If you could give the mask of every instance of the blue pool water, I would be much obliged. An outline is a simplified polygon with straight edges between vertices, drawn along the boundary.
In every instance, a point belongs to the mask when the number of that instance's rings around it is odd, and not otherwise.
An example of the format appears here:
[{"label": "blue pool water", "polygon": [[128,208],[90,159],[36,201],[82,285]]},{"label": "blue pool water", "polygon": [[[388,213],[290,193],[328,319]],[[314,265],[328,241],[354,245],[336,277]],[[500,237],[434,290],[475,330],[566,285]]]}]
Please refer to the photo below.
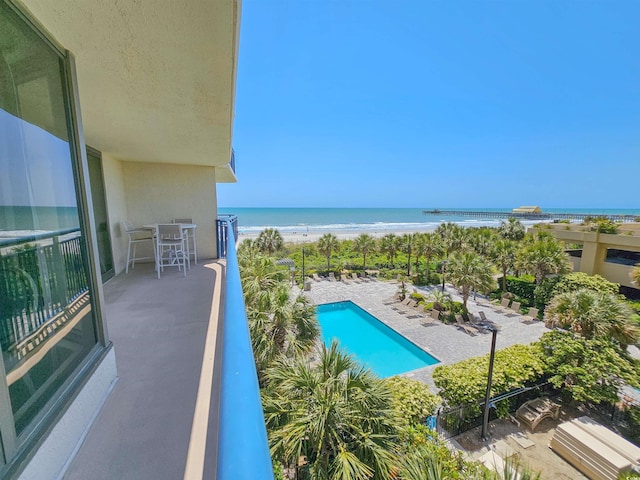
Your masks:
[{"label": "blue pool water", "polygon": [[438,363],[439,361],[350,301],[318,305],[317,310],[317,317],[320,324],[324,343],[328,345],[336,338],[343,348],[381,377],[388,377]]}]

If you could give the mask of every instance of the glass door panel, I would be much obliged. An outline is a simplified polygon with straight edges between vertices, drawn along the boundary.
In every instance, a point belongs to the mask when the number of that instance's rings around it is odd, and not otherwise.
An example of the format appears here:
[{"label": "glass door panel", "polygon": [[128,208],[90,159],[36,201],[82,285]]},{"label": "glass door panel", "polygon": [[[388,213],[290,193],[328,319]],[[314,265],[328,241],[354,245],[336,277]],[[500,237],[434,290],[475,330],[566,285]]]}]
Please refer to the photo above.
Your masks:
[{"label": "glass door panel", "polygon": [[88,167],[90,179],[90,184],[95,222],[99,257],[100,261],[100,270],[103,282],[114,276],[114,269],[107,209],[101,157],[99,152],[89,148],[87,150]]}]

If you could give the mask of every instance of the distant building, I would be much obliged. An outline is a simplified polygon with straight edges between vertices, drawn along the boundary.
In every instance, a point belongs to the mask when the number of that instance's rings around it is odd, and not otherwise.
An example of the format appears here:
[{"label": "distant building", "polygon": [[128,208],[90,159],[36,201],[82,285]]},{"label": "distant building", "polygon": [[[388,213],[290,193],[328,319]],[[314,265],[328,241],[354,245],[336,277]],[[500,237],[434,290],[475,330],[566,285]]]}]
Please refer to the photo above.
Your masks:
[{"label": "distant building", "polygon": [[591,230],[589,225],[567,224],[557,223],[530,228],[529,231],[539,231],[550,232],[559,240],[565,242],[574,271],[584,272],[591,275],[598,274],[610,281],[617,283],[622,287],[637,290],[640,295],[639,287],[631,282],[630,274],[635,265],[640,264],[640,223],[631,223],[620,225],[616,234],[599,233]]},{"label": "distant building", "polygon": [[540,207],[536,206],[521,206],[517,208],[515,208],[511,211],[514,213],[523,214],[538,214],[542,213],[542,211]]}]

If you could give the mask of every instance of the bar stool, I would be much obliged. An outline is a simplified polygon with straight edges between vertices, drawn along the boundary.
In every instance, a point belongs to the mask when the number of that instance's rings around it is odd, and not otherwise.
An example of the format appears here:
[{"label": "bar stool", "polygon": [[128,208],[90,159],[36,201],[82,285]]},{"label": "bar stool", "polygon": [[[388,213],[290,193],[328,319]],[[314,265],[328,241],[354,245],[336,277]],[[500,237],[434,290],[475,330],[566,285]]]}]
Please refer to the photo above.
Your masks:
[{"label": "bar stool", "polygon": [[[195,226],[192,228],[184,229],[187,236],[187,241],[186,245],[187,249],[187,255],[189,256],[193,255],[194,259],[194,263],[197,264],[197,251]],[[193,225],[193,218],[176,218],[172,220],[173,223],[188,224]],[[190,247],[192,243],[193,248]]]},{"label": "bar stool", "polygon": [[185,277],[187,266],[190,262],[186,246],[187,240],[183,233],[181,224],[158,224],[156,232],[156,263],[158,279],[160,279],[161,271],[164,271],[164,266],[177,266],[179,271],[182,270]]},{"label": "bar stool", "polygon": [[155,259],[155,255],[152,257],[137,257],[136,252],[136,248],[139,243],[150,242],[153,249],[155,251],[153,232],[147,229],[133,227],[129,221],[123,221],[121,224],[122,229],[128,236],[128,246],[125,273],[128,273],[130,263],[133,270],[136,260],[144,260]]}]

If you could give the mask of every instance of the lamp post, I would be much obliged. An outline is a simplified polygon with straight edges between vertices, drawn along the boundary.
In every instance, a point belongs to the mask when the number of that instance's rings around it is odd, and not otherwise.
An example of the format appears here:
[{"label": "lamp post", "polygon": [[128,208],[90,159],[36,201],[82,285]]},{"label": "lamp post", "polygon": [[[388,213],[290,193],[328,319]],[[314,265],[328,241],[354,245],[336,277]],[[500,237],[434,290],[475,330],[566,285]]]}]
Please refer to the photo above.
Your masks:
[{"label": "lamp post", "polygon": [[483,420],[481,434],[481,438],[484,442],[488,440],[487,430],[490,404],[490,396],[492,381],[492,377],[495,353],[496,341],[498,329],[496,327],[492,327],[492,338],[490,355],[489,364],[487,386],[485,400]]},{"label": "lamp post", "polygon": [[445,290],[445,281],[446,267],[448,262],[449,261],[445,259],[442,263],[442,292],[446,291]]}]

